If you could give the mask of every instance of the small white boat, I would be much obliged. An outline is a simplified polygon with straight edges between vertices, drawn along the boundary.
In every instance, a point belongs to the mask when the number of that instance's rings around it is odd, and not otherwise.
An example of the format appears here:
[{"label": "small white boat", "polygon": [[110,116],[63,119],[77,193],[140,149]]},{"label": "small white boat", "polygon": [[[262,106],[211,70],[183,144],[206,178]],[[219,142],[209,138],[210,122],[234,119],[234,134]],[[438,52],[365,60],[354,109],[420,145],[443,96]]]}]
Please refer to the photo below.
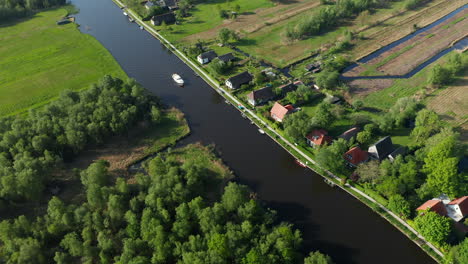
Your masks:
[{"label": "small white boat", "polygon": [[265,134],[265,132],[261,129],[258,130],[260,134]]},{"label": "small white boat", "polygon": [[142,26],[138,27],[142,30],[145,28]]},{"label": "small white boat", "polygon": [[133,23],[135,20],[133,18],[129,17],[128,20]]},{"label": "small white boat", "polygon": [[184,80],[180,77],[181,76],[175,73],[172,75],[173,80],[177,83],[177,84],[182,85],[184,84]]},{"label": "small white boat", "polygon": [[128,15],[124,10],[123,14],[124,16],[128,16]]}]

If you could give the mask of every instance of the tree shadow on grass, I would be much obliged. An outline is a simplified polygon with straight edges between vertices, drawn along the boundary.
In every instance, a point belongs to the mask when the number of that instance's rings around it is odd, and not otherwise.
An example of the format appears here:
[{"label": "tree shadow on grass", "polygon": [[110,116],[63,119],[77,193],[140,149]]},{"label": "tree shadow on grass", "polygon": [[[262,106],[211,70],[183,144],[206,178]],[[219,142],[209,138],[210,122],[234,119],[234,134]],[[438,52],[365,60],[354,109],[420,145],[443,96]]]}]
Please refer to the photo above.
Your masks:
[{"label": "tree shadow on grass", "polygon": [[236,42],[236,45],[239,46],[255,46],[257,44],[257,40],[254,39],[244,38]]}]

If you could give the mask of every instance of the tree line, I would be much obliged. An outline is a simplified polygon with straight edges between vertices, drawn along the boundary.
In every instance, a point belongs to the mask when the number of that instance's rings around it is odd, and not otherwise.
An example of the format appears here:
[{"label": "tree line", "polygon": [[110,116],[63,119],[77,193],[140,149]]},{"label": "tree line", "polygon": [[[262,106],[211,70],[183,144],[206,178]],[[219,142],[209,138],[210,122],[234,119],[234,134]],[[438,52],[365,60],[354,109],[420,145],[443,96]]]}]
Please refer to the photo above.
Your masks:
[{"label": "tree line", "polygon": [[70,160],[89,144],[101,143],[111,135],[125,135],[134,123],[143,120],[149,120],[158,116],[160,106],[158,98],[150,95],[139,85],[133,80],[124,81],[110,76],[105,76],[96,84],[92,85],[89,89],[80,92],[68,91],[63,92],[57,100],[38,110],[31,110],[28,116],[20,117],[9,117],[0,119],[0,201],[15,201],[30,200],[38,198],[44,190],[45,185],[50,178],[51,172],[65,160]]},{"label": "tree line", "polygon": [[104,161],[97,161],[81,172],[80,178],[85,190],[85,201],[80,204],[68,204],[55,197],[50,200],[45,214],[34,219],[28,219],[24,216],[0,222],[0,262],[11,263],[107,263],[138,264],[155,263],[220,264],[224,263],[255,264],[283,263],[332,264],[330,257],[315,251],[305,258],[300,252],[302,239],[300,232],[287,223],[279,223],[275,212],[264,207],[261,202],[252,198],[250,190],[245,186],[231,182],[220,192],[221,182],[220,175],[211,170],[196,157],[182,157],[171,152],[161,153],[146,164],[144,173],[138,173],[132,181],[119,177],[113,180],[108,171],[108,163]]},{"label": "tree line", "polygon": [[288,41],[298,40],[322,33],[335,27],[344,21],[343,20],[357,15],[363,11],[376,7],[380,4],[380,1],[370,0],[338,0],[335,4],[326,6],[322,8],[315,14],[311,16],[306,16],[294,25],[287,26],[285,30],[284,35]]},{"label": "tree line", "polygon": [[0,0],[0,22],[4,22],[19,18],[25,17],[31,15],[37,10],[48,8],[55,6],[58,6],[66,4],[66,0]]}]

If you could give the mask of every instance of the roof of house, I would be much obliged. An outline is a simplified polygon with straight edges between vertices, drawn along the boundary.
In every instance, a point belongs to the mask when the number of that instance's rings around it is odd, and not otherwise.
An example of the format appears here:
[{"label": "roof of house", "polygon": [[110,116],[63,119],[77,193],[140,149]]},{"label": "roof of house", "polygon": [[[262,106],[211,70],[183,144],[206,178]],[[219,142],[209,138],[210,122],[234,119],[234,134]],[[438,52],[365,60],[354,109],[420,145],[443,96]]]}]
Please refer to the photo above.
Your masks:
[{"label": "roof of house", "polygon": [[287,108],[281,105],[280,103],[276,102],[275,103],[270,111],[270,113],[273,117],[273,114],[277,119],[282,120],[283,120],[285,116],[289,113],[290,110]]},{"label": "roof of house", "polygon": [[145,4],[145,6],[150,7],[154,6],[155,4],[151,1],[147,1]]},{"label": "roof of house", "polygon": [[390,136],[386,136],[378,141],[373,145],[370,147],[375,146],[377,153],[378,157],[376,158],[382,159],[388,156],[393,150],[393,144]]},{"label": "roof of house", "polygon": [[322,129],[317,129],[319,130],[314,130],[305,137],[316,145],[321,145],[327,143],[331,143],[332,139],[331,137],[327,135],[328,133],[326,130]]},{"label": "roof of house", "polygon": [[396,149],[388,155],[391,156],[394,160],[398,155],[402,155],[406,154],[407,149],[406,148],[402,146],[403,147],[400,147]]},{"label": "roof of house", "polygon": [[285,94],[289,92],[293,91],[297,89],[297,85],[294,83],[290,83],[283,85],[277,88],[281,89],[282,93]]},{"label": "roof of house", "polygon": [[360,163],[364,162],[368,160],[368,153],[360,148],[358,147],[353,147],[343,155],[344,159],[350,163],[356,166]]},{"label": "roof of house", "polygon": [[228,81],[235,87],[239,86],[246,83],[250,82],[253,78],[250,74],[250,73],[246,71],[231,77],[226,81]]},{"label": "roof of house", "polygon": [[452,205],[457,205],[459,206],[461,211],[464,217],[468,215],[468,196],[464,196],[459,198],[458,198],[454,200],[447,204]]},{"label": "roof of house", "polygon": [[212,60],[217,57],[217,53],[215,51],[211,50],[206,52],[205,52],[199,55],[199,57],[203,59],[207,59]]},{"label": "roof of house", "polygon": [[310,63],[312,64],[307,64],[305,67],[305,68],[307,71],[311,71],[312,70],[320,67],[320,64],[318,63]]},{"label": "roof of house", "polygon": [[166,6],[169,7],[173,7],[177,6],[177,4],[175,0],[163,0]]},{"label": "roof of house", "polygon": [[290,104],[283,106],[290,111],[293,111],[295,109],[293,105]]},{"label": "roof of house", "polygon": [[251,92],[248,94],[247,95],[248,98],[255,101],[255,102],[266,101],[270,100],[275,97],[275,95],[272,89],[272,87],[265,87]]},{"label": "roof of house", "polygon": [[416,209],[416,210],[420,211],[424,211],[428,209],[437,213],[440,215],[446,216],[447,215],[447,211],[445,207],[445,206],[441,200],[437,200],[433,199],[427,201]]},{"label": "roof of house", "polygon": [[224,62],[228,62],[234,60],[235,58],[233,54],[232,53],[229,53],[222,55],[218,57],[218,59]]},{"label": "roof of house", "polygon": [[360,130],[358,127],[354,127],[344,132],[339,136],[337,137],[340,138],[345,139],[347,141],[351,140],[353,138],[357,135]]},{"label": "roof of house", "polygon": [[161,23],[163,20],[166,23],[172,23],[176,21],[176,17],[175,17],[174,13],[168,12],[170,13],[162,14],[157,16],[153,16],[151,19],[153,21],[155,21]]}]

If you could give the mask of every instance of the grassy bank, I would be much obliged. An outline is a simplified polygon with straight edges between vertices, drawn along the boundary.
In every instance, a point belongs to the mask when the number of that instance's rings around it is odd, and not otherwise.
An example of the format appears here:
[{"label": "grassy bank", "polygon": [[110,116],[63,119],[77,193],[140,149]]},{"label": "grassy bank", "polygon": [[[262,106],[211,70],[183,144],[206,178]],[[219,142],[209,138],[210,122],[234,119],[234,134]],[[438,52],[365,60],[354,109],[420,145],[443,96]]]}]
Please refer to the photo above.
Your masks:
[{"label": "grassy bank", "polygon": [[64,89],[77,90],[84,89],[106,74],[112,75],[117,77],[126,78],[126,75],[110,53],[95,39],[89,35],[83,34],[78,30],[77,25],[72,23],[60,26],[56,25],[56,21],[67,15],[67,8],[59,8],[37,13],[34,17],[5,24],[0,27],[0,116],[12,114],[24,111],[29,108],[39,106],[51,100]]}]

